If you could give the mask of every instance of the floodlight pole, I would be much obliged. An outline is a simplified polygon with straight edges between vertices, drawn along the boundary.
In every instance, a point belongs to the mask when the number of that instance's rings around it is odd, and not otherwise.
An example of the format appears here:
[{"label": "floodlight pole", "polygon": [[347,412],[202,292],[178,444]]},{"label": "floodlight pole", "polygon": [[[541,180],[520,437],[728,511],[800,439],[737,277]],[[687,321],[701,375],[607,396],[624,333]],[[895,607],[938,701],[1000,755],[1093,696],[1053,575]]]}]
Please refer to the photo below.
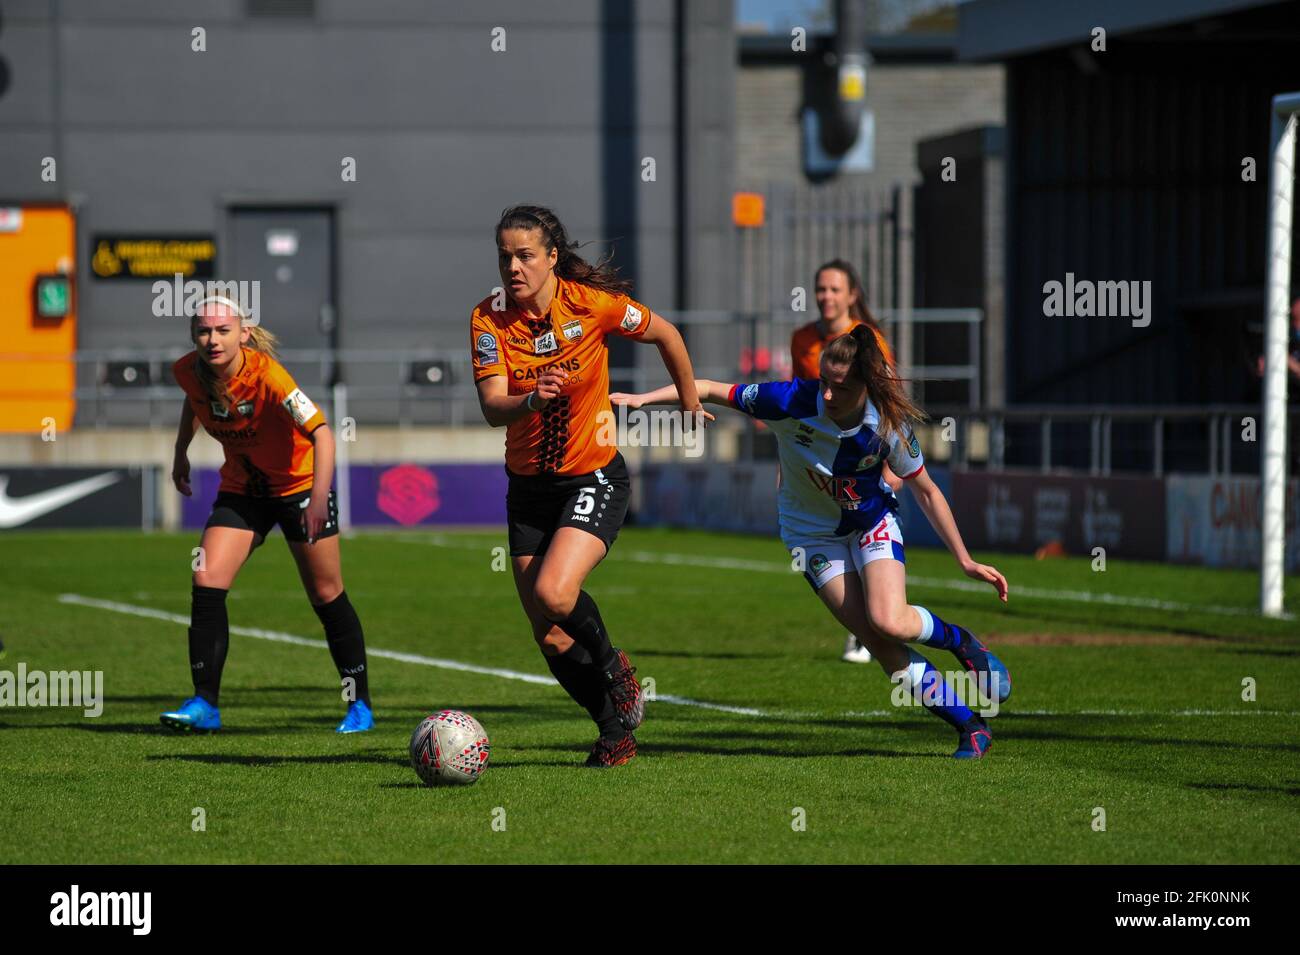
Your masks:
[{"label": "floodlight pole", "polygon": [[1260,610],[1264,616],[1277,617],[1283,615],[1283,576],[1284,572],[1287,411],[1288,366],[1286,344],[1288,335],[1292,238],[1291,233],[1295,171],[1297,114],[1300,110],[1300,91],[1275,96],[1272,101],[1264,361],[1262,483]]}]

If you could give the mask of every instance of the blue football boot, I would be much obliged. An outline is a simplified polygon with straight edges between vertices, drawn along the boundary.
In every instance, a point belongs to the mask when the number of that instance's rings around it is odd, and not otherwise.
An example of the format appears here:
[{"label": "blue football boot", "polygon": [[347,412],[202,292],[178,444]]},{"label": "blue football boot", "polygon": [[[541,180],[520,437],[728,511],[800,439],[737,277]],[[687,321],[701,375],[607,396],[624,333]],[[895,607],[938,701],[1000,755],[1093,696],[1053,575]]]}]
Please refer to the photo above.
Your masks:
[{"label": "blue football boot", "polygon": [[185,700],[176,710],[162,713],[160,719],[162,725],[182,731],[206,733],[221,729],[219,709],[200,697],[195,696]]},{"label": "blue football boot", "polygon": [[1011,694],[1011,678],[1005,665],[984,644],[968,631],[959,627],[963,637],[963,647],[951,651],[967,670],[975,674],[981,694],[988,694],[990,699],[996,698],[999,703],[1005,702]]},{"label": "blue football boot", "polygon": [[952,757],[956,759],[982,759],[992,744],[992,735],[986,723],[982,719],[976,717],[959,730],[959,745]]},{"label": "blue football boot", "polygon": [[373,713],[365,702],[359,700],[350,703],[344,719],[338,726],[336,732],[343,734],[354,733],[367,731],[372,729],[374,725]]}]

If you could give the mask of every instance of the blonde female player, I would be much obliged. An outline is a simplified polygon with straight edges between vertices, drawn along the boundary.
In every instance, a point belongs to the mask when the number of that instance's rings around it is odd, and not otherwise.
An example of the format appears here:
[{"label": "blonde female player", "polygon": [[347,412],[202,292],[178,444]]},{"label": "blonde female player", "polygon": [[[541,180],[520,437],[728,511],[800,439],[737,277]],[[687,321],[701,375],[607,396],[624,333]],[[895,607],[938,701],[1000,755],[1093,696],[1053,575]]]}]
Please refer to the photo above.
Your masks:
[{"label": "blonde female player", "polygon": [[600,734],[585,765],[602,768],[624,764],[637,754],[633,731],[644,718],[644,701],[626,653],[613,647],[595,601],[581,586],[614,542],[629,505],[630,485],[626,464],[603,424],[613,418],[609,400],[607,335],[619,335],[657,346],[670,376],[681,389],[680,405],[689,424],[710,416],[701,410],[691,364],[680,334],[673,325],[633,299],[606,260],[592,266],[579,257],[555,213],[541,206],[516,206],[504,212],[494,231],[504,296],[485,298],[471,315],[471,346],[474,376],[484,417],[491,426],[506,426],[507,514],[515,585],[534,637],[555,679],[596,723]]},{"label": "blonde female player", "polygon": [[222,727],[217,699],[230,636],[225,599],[242,565],[275,525],[281,527],[309,599],[324,628],[330,652],[343,684],[354,691],[338,733],[353,733],[372,729],[363,629],[345,591],[341,575],[336,500],[331,486],[335,442],[323,415],[275,359],[275,337],[259,325],[250,324],[239,303],[216,295],[200,302],[191,321],[191,339],[197,348],[174,363],[173,377],[185,393],[178,432],[172,478],[179,493],[191,496],[187,449],[199,424],[224,447],[225,457],[218,494],[201,540],[203,563],[193,576],[189,654],[195,695],[160,717],[163,725],[186,731],[213,731]]},{"label": "blonde female player", "polygon": [[[784,481],[778,495],[782,541],[797,555],[803,554],[806,578],[835,618],[864,642],[886,673],[905,683],[923,707],[958,731],[956,758],[981,758],[991,745],[991,731],[981,716],[958,702],[934,667],[913,646],[917,643],[950,650],[967,670],[981,674],[983,687],[1004,701],[1010,693],[1010,679],[1004,665],[966,629],[942,620],[930,610],[906,602],[904,543],[894,514],[898,502],[880,474],[884,462],[910,483],[919,505],[966,575],[993,585],[1002,601],[1007,599],[1007,581],[995,568],[977,563],[967,553],[946,500],[928,475],[911,424],[922,415],[906,396],[869,328],[860,326],[832,341],[821,353],[819,379],[739,385],[700,380],[695,387],[705,401],[726,405],[765,421],[777,437]],[[611,401],[632,407],[677,401],[676,390],[671,386],[640,395],[611,394]]]}]

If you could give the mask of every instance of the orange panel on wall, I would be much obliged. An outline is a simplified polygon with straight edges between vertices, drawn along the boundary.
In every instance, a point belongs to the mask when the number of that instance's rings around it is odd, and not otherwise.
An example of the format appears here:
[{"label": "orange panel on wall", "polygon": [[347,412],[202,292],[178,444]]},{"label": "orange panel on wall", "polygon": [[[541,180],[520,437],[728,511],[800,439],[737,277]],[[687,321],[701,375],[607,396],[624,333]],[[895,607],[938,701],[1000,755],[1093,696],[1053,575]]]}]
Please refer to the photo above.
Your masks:
[{"label": "orange panel on wall", "polygon": [[[0,432],[39,433],[51,418],[59,431],[71,428],[75,409],[76,302],[75,297],[75,223],[71,211],[64,207],[28,206],[0,206]],[[38,278],[46,277],[38,303]],[[56,279],[66,275],[66,283]]]}]

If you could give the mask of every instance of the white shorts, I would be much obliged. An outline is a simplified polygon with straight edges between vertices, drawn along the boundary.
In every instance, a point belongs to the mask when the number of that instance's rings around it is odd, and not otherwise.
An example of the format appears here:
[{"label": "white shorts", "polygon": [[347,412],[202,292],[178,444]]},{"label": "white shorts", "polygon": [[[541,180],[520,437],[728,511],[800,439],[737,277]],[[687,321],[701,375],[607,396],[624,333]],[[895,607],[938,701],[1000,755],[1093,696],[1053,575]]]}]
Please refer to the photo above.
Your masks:
[{"label": "white shorts", "polygon": [[838,537],[825,537],[807,538],[791,548],[792,557],[798,560],[802,556],[805,577],[816,591],[837,577],[852,572],[857,573],[867,564],[876,560],[891,559],[905,563],[903,540],[900,526],[893,512],[888,512],[872,530]]}]

